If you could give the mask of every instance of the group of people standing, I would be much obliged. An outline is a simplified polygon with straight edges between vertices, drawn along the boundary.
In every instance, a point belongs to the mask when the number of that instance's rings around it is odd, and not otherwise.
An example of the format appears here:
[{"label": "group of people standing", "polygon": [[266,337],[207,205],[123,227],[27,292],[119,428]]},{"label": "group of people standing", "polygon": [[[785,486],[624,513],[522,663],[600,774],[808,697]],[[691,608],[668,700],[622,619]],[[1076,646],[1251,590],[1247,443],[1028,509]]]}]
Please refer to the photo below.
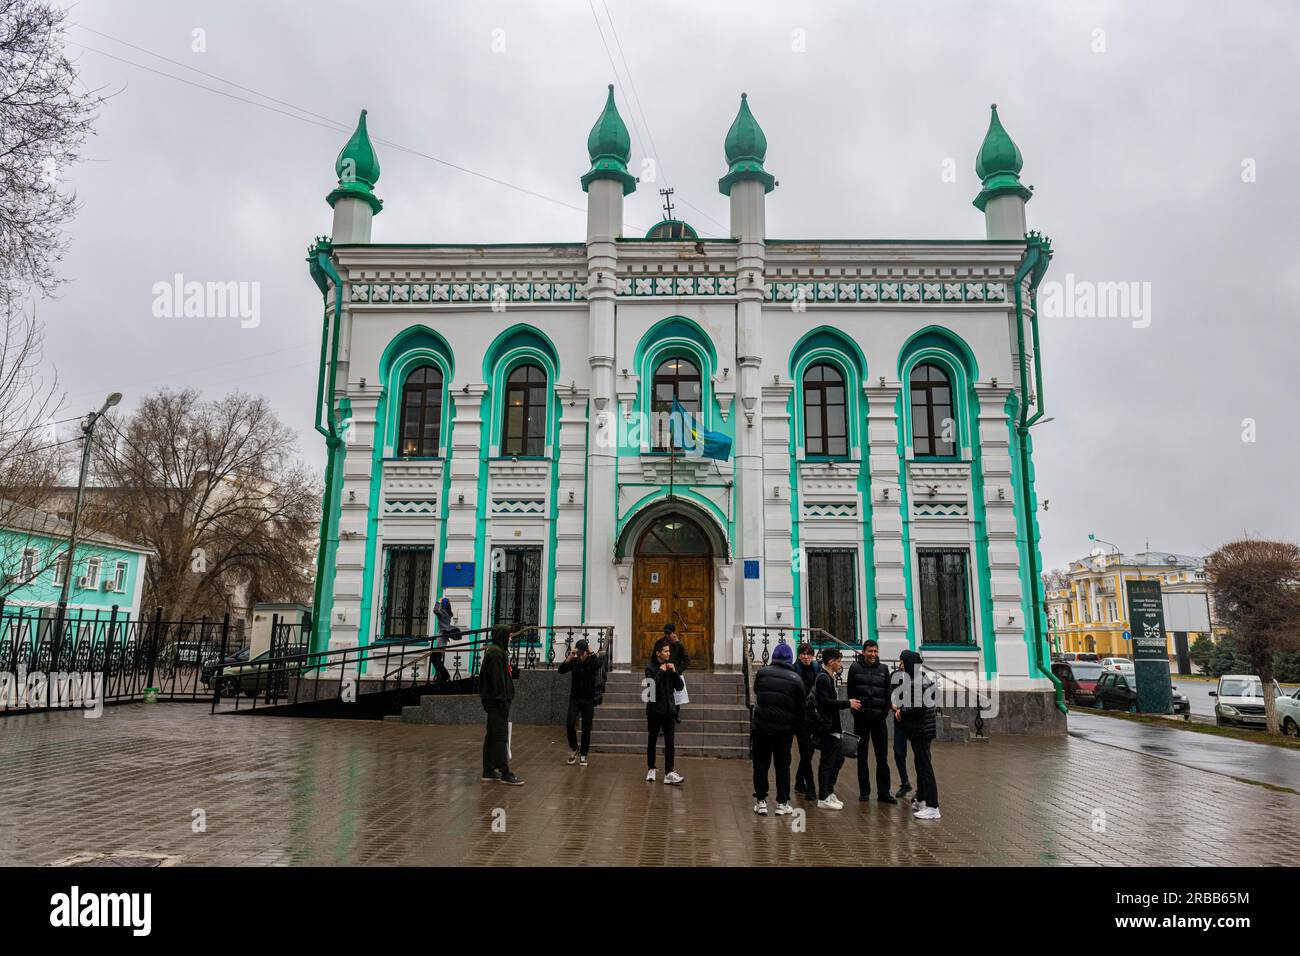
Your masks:
[{"label": "group of people standing", "polygon": [[[800,645],[797,658],[789,645],[777,644],[769,665],[760,669],[754,680],[755,702],[752,721],[754,812],[767,815],[768,773],[775,767],[777,816],[792,813],[790,771],[792,748],[797,740],[799,757],[793,791],[816,802],[820,809],[842,810],[844,806],[834,789],[847,752],[858,758],[859,802],[867,802],[871,796],[871,774],[868,766],[867,739],[874,751],[877,800],[890,805],[913,792],[907,774],[906,753],[910,744],[916,766],[917,788],[913,802],[914,817],[923,820],[940,820],[937,789],[930,749],[938,727],[930,682],[920,669],[921,655],[911,650],[902,651],[899,670],[891,670],[879,657],[877,641],[867,640],[848,672],[846,698],[840,699],[836,679],[844,666],[842,652],[836,647],[823,648],[819,664],[811,644]],[[894,724],[893,756],[902,781],[897,794],[891,793],[887,723],[892,715]],[[853,713],[853,735],[859,742],[855,750],[843,729],[841,714],[845,709]],[[814,778],[813,754],[820,754]]]},{"label": "group of people standing", "polygon": [[[834,791],[846,756],[856,756],[860,803],[871,800],[872,774],[868,762],[868,740],[874,753],[876,798],[880,803],[895,804],[913,792],[907,770],[907,750],[911,749],[918,779],[912,806],[915,819],[941,820],[931,746],[938,730],[932,683],[923,671],[921,654],[905,649],[895,670],[880,660],[877,641],[868,639],[847,673],[845,698],[840,699],[837,679],[843,668],[843,653],[836,647],[822,648],[820,663],[811,644],[800,644],[796,655],[788,644],[777,644],[769,663],[754,676],[751,739],[755,814],[768,814],[768,773],[775,767],[775,815],[792,814],[791,762],[795,744],[799,753],[792,790],[826,810],[842,810],[845,806]],[[685,780],[675,767],[675,734],[686,689],[683,675],[691,660],[671,623],[654,645],[642,684],[647,726],[647,782],[657,780],[657,749],[663,738],[664,784],[677,785]],[[483,780],[515,785],[524,784],[509,768],[509,709],[515,692],[508,656],[509,630],[496,626],[479,668],[479,693],[487,719],[483,750]],[[595,708],[602,698],[606,663],[582,638],[569,649],[556,671],[572,677],[566,726],[570,765],[587,766]],[[889,720],[893,717],[892,754],[902,785],[891,794]],[[844,731],[841,714],[851,712],[853,733]]]}]

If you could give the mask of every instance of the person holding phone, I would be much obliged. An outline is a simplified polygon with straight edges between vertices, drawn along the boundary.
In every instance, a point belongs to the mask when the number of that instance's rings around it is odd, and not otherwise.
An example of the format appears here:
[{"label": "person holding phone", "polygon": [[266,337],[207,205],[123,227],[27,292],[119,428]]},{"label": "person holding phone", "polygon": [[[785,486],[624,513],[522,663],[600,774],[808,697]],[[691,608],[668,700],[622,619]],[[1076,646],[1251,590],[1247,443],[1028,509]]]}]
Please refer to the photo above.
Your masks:
[{"label": "person holding phone", "polygon": [[664,784],[678,785],[685,779],[674,770],[676,707],[673,701],[674,692],[682,689],[684,681],[671,660],[673,644],[666,636],[655,642],[650,660],[645,669],[645,679],[643,683],[643,697],[646,701],[648,782],[656,781],[656,752],[659,735],[663,736],[665,769]]},{"label": "person holding phone", "polygon": [[[587,639],[580,639],[566,653],[564,658],[557,668],[557,674],[571,673],[570,701],[566,721],[566,731],[570,752],[567,763],[571,765],[578,761],[582,767],[588,766],[588,759],[598,682],[601,669],[604,665],[600,657],[591,651]],[[577,723],[581,717],[581,746],[577,734]]]}]

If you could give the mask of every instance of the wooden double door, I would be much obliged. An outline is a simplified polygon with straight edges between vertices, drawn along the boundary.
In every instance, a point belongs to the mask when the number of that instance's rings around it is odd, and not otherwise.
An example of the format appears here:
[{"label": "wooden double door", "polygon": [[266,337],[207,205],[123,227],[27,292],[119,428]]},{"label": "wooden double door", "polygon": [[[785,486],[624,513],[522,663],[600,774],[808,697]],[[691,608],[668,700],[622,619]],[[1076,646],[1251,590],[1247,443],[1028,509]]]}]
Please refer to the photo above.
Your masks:
[{"label": "wooden double door", "polygon": [[651,527],[641,539],[636,553],[633,598],[634,664],[648,662],[654,643],[663,636],[665,624],[674,623],[694,667],[711,667],[713,646],[712,636],[713,614],[712,559],[705,536],[694,523],[680,516],[671,515]]}]

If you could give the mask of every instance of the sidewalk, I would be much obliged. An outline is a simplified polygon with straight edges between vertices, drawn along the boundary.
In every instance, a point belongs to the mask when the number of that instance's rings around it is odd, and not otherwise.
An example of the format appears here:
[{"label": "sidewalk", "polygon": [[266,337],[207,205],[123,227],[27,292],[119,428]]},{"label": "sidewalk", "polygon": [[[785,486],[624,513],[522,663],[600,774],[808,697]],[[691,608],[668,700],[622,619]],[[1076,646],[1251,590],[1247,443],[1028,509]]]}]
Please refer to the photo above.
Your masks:
[{"label": "sidewalk", "polygon": [[[481,729],[474,727],[428,727],[379,722],[208,715],[204,706],[132,704],[110,709],[97,721],[69,712],[0,718],[0,864],[46,864],[86,852],[137,851],[174,855],[184,864],[269,865],[441,864],[446,865],[778,865],[1275,864],[1300,815],[1300,797],[1085,739],[999,737],[980,745],[939,744],[934,747],[944,819],[937,823],[916,822],[905,808],[858,803],[854,762],[847,762],[838,790],[847,809],[831,813],[806,802],[806,832],[794,832],[791,819],[753,815],[749,764],[745,760],[682,759],[683,787],[644,783],[644,760],[638,755],[593,755],[589,768],[567,767],[562,728],[515,727],[515,768],[528,782],[522,789],[480,782]],[[206,832],[191,831],[196,809],[206,814]]]}]

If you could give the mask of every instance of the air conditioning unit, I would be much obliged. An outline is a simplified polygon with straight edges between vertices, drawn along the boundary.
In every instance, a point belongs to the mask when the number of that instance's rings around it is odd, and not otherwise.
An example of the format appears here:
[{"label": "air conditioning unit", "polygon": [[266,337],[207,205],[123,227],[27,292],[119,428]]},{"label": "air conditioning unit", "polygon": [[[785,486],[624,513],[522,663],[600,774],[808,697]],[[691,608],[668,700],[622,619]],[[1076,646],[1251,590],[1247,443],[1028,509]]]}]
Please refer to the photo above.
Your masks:
[{"label": "air conditioning unit", "polygon": [[105,580],[103,583],[103,591],[113,593],[118,592],[121,590],[118,586],[116,581],[110,578]]},{"label": "air conditioning unit", "polygon": [[83,575],[78,580],[78,588],[87,589],[94,587],[92,578],[88,575]]}]

